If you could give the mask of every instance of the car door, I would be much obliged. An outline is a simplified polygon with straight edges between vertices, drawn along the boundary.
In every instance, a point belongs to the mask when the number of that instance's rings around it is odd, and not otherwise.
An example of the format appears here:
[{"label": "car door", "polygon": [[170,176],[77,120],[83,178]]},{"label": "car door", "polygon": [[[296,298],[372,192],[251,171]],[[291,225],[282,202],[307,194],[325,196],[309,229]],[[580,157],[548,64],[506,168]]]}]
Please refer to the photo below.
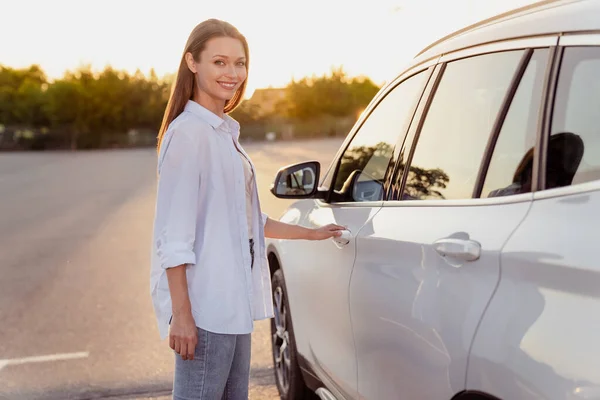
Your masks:
[{"label": "car door", "polygon": [[[527,41],[505,43],[506,50],[489,53],[484,47],[443,57],[436,89],[424,108],[420,122],[410,133],[402,152],[407,158],[400,157],[390,199],[369,223],[370,230],[362,229],[356,240],[357,252],[350,288],[350,304],[357,351],[359,395],[362,399],[396,399],[400,396],[413,399],[449,399],[464,389],[469,349],[478,324],[499,280],[499,253],[506,240],[527,214],[532,196],[526,189],[511,198],[475,199],[482,186],[481,177],[512,98],[530,59],[545,62],[545,54],[526,49]],[[535,124],[527,140],[533,145],[535,137]],[[498,181],[493,183],[508,186],[511,182]]]},{"label": "car door", "polygon": [[348,290],[356,249],[355,236],[381,208],[384,190],[383,185],[386,175],[392,172],[398,143],[404,138],[420,97],[431,72],[424,65],[381,96],[345,147],[340,152],[339,160],[330,171],[330,193],[328,201],[315,200],[311,202],[303,202],[303,208],[299,213],[306,216],[298,223],[308,227],[317,227],[332,223],[346,226],[348,230],[343,238],[335,240],[303,242],[294,243],[294,254],[301,254],[301,266],[285,268],[285,273],[296,334],[298,350],[309,362],[311,368],[338,398],[355,398],[357,386],[356,361],[348,303]]},{"label": "car door", "polygon": [[467,387],[493,394],[502,398],[520,400],[530,399],[567,400],[600,398],[600,348],[598,337],[600,326],[600,266],[596,252],[600,230],[600,60],[600,35],[567,35],[560,43],[569,47],[557,50],[555,65],[560,67],[556,84],[547,106],[548,123],[538,144],[543,155],[538,184],[531,210],[502,251],[502,278],[478,331],[469,364]]}]

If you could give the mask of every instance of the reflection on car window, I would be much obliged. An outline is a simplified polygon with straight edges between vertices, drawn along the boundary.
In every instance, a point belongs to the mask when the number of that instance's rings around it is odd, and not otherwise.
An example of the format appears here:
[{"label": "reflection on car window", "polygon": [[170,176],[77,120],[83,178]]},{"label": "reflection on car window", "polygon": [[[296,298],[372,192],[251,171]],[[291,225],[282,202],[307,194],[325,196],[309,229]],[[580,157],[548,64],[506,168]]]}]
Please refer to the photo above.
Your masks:
[{"label": "reflection on car window", "polygon": [[546,189],[572,185],[600,179],[600,47],[574,47],[565,49],[559,76],[550,137],[547,146],[546,183]]},{"label": "reflection on car window", "polygon": [[376,107],[363,124],[343,154],[336,177],[332,201],[354,202],[359,201],[375,201],[383,199],[383,185],[386,173],[394,164],[393,154],[395,146],[401,136],[406,133],[415,107],[426,81],[427,73],[423,71],[405,80],[391,91]]},{"label": "reflection on car window", "polygon": [[410,166],[403,199],[460,199],[471,198],[483,155],[493,125],[511,81],[524,51],[515,51],[494,53],[460,60],[449,63],[444,72],[419,136],[414,156]]},{"label": "reflection on car window", "polygon": [[511,195],[530,192],[532,180],[534,148],[535,144],[538,118],[541,102],[546,65],[549,51],[545,49],[536,49],[532,56],[513,99],[497,140],[486,176],[481,197],[494,197]]}]

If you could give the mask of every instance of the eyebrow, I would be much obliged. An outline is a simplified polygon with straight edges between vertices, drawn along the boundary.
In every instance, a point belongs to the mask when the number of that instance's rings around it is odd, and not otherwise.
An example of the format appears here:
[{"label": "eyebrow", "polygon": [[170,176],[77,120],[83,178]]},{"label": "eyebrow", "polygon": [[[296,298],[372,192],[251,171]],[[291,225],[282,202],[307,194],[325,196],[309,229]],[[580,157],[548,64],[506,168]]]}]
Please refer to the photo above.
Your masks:
[{"label": "eyebrow", "polygon": [[[221,57],[222,58],[229,59],[229,57],[225,55],[217,55],[219,54],[215,55],[214,54],[213,58],[217,58]],[[244,56],[240,57],[239,56],[238,60],[242,60],[247,58]]]}]

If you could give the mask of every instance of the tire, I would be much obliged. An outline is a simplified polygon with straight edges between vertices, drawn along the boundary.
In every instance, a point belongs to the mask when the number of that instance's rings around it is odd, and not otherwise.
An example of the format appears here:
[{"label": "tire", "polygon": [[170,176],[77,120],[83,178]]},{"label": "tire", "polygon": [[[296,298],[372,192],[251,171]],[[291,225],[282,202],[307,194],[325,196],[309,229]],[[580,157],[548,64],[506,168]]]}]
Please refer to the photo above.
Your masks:
[{"label": "tire", "polygon": [[299,365],[294,333],[289,310],[287,292],[282,270],[278,268],[275,272],[272,279],[272,294],[274,305],[275,316],[271,321],[271,337],[274,368],[276,383],[280,396],[281,400],[295,400],[318,399],[320,398],[306,386]]}]

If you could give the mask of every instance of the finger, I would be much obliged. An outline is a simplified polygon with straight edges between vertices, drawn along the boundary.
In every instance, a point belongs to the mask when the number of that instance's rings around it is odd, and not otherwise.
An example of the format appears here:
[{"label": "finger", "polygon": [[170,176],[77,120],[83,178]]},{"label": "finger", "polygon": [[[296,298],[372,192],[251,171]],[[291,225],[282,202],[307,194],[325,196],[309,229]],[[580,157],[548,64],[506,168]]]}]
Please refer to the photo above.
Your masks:
[{"label": "finger", "polygon": [[188,360],[193,360],[194,358],[194,354],[196,345],[194,340],[191,341],[193,342],[188,343],[188,352],[187,356]]},{"label": "finger", "polygon": [[175,338],[174,341],[174,351],[178,354],[180,354],[180,350],[181,348],[180,344],[180,340],[179,338]]},{"label": "finger", "polygon": [[169,345],[171,349],[175,350],[175,338],[173,336],[169,336]]},{"label": "finger", "polygon": [[182,340],[180,350],[180,354],[183,360],[187,360],[188,359],[187,356],[188,353],[187,346],[188,348],[187,343],[185,340]]}]

